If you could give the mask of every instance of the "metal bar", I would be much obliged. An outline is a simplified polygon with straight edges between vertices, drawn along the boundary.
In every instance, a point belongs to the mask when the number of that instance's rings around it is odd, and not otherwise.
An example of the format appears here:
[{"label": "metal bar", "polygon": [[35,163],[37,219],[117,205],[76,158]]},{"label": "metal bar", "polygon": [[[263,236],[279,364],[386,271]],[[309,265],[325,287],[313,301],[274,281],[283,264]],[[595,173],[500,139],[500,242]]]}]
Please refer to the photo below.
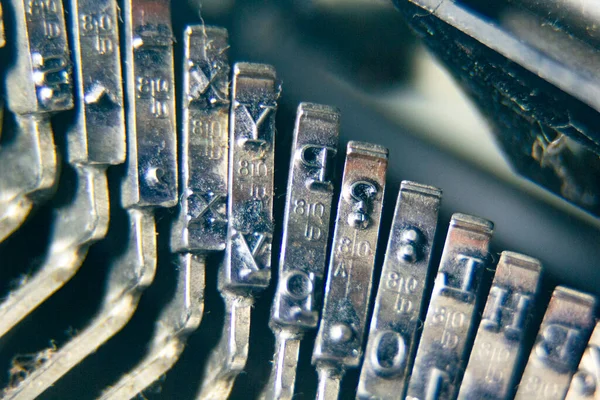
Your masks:
[{"label": "metal bar", "polygon": [[140,362],[102,395],[102,399],[124,399],[132,398],[167,372],[176,363],[185,347],[188,336],[197,329],[202,318],[205,281],[205,252],[224,249],[227,217],[224,210],[227,184],[227,153],[229,105],[229,69],[227,56],[228,42],[227,30],[200,25],[188,27],[184,34],[183,115],[181,172],[182,184],[181,209],[172,233],[172,249],[179,252],[177,267],[179,271],[175,295],[167,305],[156,322],[156,327],[148,350]]},{"label": "metal bar", "polygon": [[454,214],[452,217],[423,330],[407,392],[407,400],[426,399],[455,399],[460,385],[460,372],[467,360],[470,348],[468,346],[472,332],[476,301],[483,271],[489,263],[489,244],[494,225],[489,221],[464,214]]},{"label": "metal bar", "polygon": [[[78,101],[79,111],[76,124],[68,132],[69,162],[75,167],[77,174],[77,190],[73,201],[63,208],[57,209],[53,219],[49,254],[37,273],[27,284],[13,291],[5,302],[0,305],[0,338],[8,331],[73,277],[85,258],[88,248],[95,242],[104,237],[108,228],[109,214],[108,190],[105,172],[108,165],[123,163],[125,156],[125,136],[119,50],[118,43],[116,4],[111,0],[99,2],[88,0],[81,1],[73,0],[72,18],[76,66]],[[81,38],[85,25],[80,25],[79,21],[86,21],[87,16],[94,17],[97,25],[102,21],[105,31],[104,39],[112,44],[102,52],[94,47],[87,47],[89,40]],[[47,157],[53,157],[49,149]],[[82,51],[87,55],[82,57]]]},{"label": "metal bar", "polygon": [[594,318],[594,311],[596,304],[596,300],[593,296],[564,287],[558,286],[554,291],[538,333],[537,339],[519,384],[515,400],[522,400],[536,398],[543,398],[549,400],[564,399],[573,375],[577,371],[577,366],[583,353],[595,323]]},{"label": "metal bar", "polygon": [[358,399],[394,399],[402,396],[405,392],[417,347],[420,318],[426,305],[423,301],[425,287],[429,273],[431,252],[436,230],[442,193],[440,189],[407,181],[402,181],[383,266],[380,284],[375,303],[366,350],[366,356],[363,364],[358,387]]},{"label": "metal bar", "polygon": [[171,248],[177,252],[216,251],[225,249],[227,225],[226,205],[228,182],[228,164],[229,86],[228,35],[225,29],[200,25],[187,27],[184,36],[183,107],[180,166],[182,193],[180,204],[181,209],[172,232]]},{"label": "metal bar", "polygon": [[0,172],[0,239],[2,241],[20,227],[36,203],[42,203],[52,191],[58,174],[57,161],[53,135],[49,119],[51,114],[73,108],[73,93],[70,56],[68,47],[63,7],[61,0],[51,0],[31,2],[24,0],[16,0],[11,3],[15,14],[15,28],[16,58],[14,63],[8,68],[6,77],[7,103],[9,109],[16,114],[16,140],[10,145],[1,149],[0,156],[0,164],[4,166]]},{"label": "metal bar", "polygon": [[554,25],[566,27],[568,30],[579,35],[583,40],[590,38],[596,40],[600,39],[600,32],[598,28],[600,21],[600,4],[594,1],[584,0],[555,0],[551,1],[533,0],[509,0],[510,3],[517,4],[539,15],[550,22]]},{"label": "metal bar", "polygon": [[580,362],[578,370],[574,375],[572,379],[566,396],[566,400],[581,400],[600,399],[600,323],[596,323],[596,325],[586,348]]},{"label": "metal bar", "polygon": [[463,378],[458,397],[459,399],[472,400],[483,399],[487,400],[512,398],[518,377],[515,375],[518,364],[523,356],[523,336],[527,329],[539,284],[541,266],[538,260],[520,254],[505,251],[501,255],[479,328],[472,349],[470,358]]},{"label": "metal bar", "polygon": [[150,385],[171,368],[179,358],[185,347],[185,342],[188,336],[196,330],[200,323],[203,311],[203,303],[205,260],[203,256],[187,253],[180,255],[178,281],[175,296],[163,312],[157,322],[157,327],[147,352],[141,361],[128,373],[124,375],[114,384],[109,387],[98,399],[105,400],[112,399],[117,400],[131,399]]},{"label": "metal bar", "polygon": [[269,399],[292,399],[301,340],[305,331],[317,329],[322,288],[326,264],[332,201],[334,186],[332,182],[339,135],[339,111],[332,107],[309,103],[301,103],[298,108],[295,126],[287,190],[286,205],[279,271],[279,280],[271,312],[270,326],[276,337],[276,349],[270,378],[261,397]]},{"label": "metal bar", "polygon": [[220,270],[219,288],[226,304],[226,316],[221,340],[210,356],[199,395],[203,399],[222,399],[228,397],[237,376],[243,369],[247,361],[250,323],[250,309],[256,296],[266,288],[270,282],[271,250],[273,227],[273,184],[275,137],[275,113],[280,92],[280,86],[276,79],[274,67],[262,64],[238,63],[234,66],[232,90],[232,107],[230,121],[229,177],[227,210],[228,224],[225,260]]},{"label": "metal bar", "polygon": [[[0,337],[71,279],[79,269],[91,245],[105,236],[108,229],[110,208],[106,171],[107,166],[123,163],[125,159],[125,133],[122,80],[121,75],[117,11],[117,4],[112,0],[71,0],[71,18],[74,53],[76,64],[78,113],[75,125],[68,132],[69,163],[75,168],[77,175],[77,191],[72,202],[56,211],[53,220],[49,255],[33,278],[10,295],[7,301],[0,306],[0,313],[3,317],[0,326]],[[67,353],[63,352],[63,348],[52,354],[51,360],[35,370],[7,394],[7,398],[30,398],[38,396],[79,362],[82,357],[69,357],[72,351],[71,346],[65,346]]]},{"label": "metal bar", "polygon": [[[166,0],[128,0],[124,7],[126,63],[126,80],[129,105],[127,118],[128,128],[128,149],[129,169],[137,171],[146,169],[146,175],[128,174],[123,183],[122,201],[127,209],[130,226],[130,237],[124,253],[111,262],[106,294],[101,309],[87,326],[56,353],[51,360],[30,377],[30,388],[34,393],[38,378],[47,385],[59,378],[117,333],[129,320],[135,311],[141,294],[152,282],[155,272],[157,259],[156,230],[153,211],[154,207],[164,207],[177,204],[177,166],[169,164],[169,160],[176,160],[176,137],[173,88],[174,84],[172,36],[170,14],[170,2]],[[75,159],[97,160],[104,158],[98,152],[90,151],[92,143],[80,140],[85,151]],[[118,158],[113,155],[105,157],[104,161]],[[144,139],[144,146],[137,146],[140,139]],[[154,164],[157,153],[160,159]],[[30,398],[24,391],[24,398]],[[86,123],[92,123],[91,117]]]},{"label": "metal bar", "polygon": [[319,374],[319,389],[317,395],[318,399],[338,399],[340,381],[346,369],[359,367],[362,357],[362,350],[369,307],[375,257],[384,195],[388,156],[388,150],[383,147],[367,143],[350,141],[348,145],[342,183],[341,194],[338,206],[322,317],[313,351],[312,362]]}]

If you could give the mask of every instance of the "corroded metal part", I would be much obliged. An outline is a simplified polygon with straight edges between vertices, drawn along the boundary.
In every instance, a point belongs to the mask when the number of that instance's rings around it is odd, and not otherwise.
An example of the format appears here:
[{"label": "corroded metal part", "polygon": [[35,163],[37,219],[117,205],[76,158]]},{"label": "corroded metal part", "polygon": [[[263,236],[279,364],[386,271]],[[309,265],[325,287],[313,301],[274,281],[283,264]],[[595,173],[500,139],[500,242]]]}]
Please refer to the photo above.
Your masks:
[{"label": "corroded metal part", "polygon": [[262,64],[236,63],[234,67],[232,90],[232,107],[230,116],[229,177],[227,210],[228,224],[225,258],[219,273],[219,289],[225,301],[226,315],[221,339],[209,357],[198,398],[205,399],[223,399],[228,397],[236,378],[245,366],[248,354],[251,309],[255,297],[269,285],[271,273],[271,246],[273,230],[274,166],[275,134],[275,114],[281,86],[276,79],[275,71],[272,66]]}]

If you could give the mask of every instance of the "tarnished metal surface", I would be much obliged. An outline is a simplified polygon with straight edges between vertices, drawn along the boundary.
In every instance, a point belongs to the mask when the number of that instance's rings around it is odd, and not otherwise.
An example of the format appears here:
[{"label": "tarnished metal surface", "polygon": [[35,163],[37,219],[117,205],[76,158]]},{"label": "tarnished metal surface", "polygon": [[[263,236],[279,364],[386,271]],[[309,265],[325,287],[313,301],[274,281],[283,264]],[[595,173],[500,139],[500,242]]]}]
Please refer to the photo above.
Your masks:
[{"label": "tarnished metal surface", "polygon": [[69,162],[73,164],[82,164],[103,166],[120,164],[125,161],[126,151],[125,124],[123,90],[121,67],[117,4],[115,0],[70,0],[71,5],[70,22],[72,29],[72,43],[77,85],[76,89],[78,114],[75,126],[68,133]]},{"label": "tarnished metal surface", "polygon": [[180,168],[182,191],[180,205],[181,209],[172,232],[171,248],[176,252],[224,250],[227,225],[226,205],[228,181],[228,169],[229,79],[230,69],[227,57],[228,41],[227,30],[202,25],[188,26],[184,34],[184,44],[185,48],[183,82],[183,105]]},{"label": "tarnished metal surface", "polygon": [[423,302],[425,287],[429,273],[431,252],[436,230],[442,192],[437,188],[403,180],[397,202],[393,224],[389,238],[378,291],[371,322],[368,341],[358,387],[358,399],[394,399],[402,396],[406,389],[417,347],[418,329],[421,325],[420,316],[424,314],[427,304]]},{"label": "tarnished metal surface", "polygon": [[[68,145],[69,161],[77,171],[77,191],[72,201],[65,206],[56,210],[52,223],[49,254],[37,273],[23,286],[12,292],[7,300],[0,305],[0,336],[2,336],[67,282],[77,272],[87,253],[89,246],[104,237],[108,228],[109,214],[108,188],[105,171],[108,165],[122,163],[125,157],[125,134],[123,110],[123,94],[121,80],[116,5],[112,0],[102,3],[82,4],[74,0],[72,19],[74,30],[73,40],[76,63],[78,112],[76,124],[68,131],[69,141]],[[85,27],[77,23],[86,16],[102,14],[108,37],[112,40],[111,52],[100,53],[87,46],[87,41],[82,39],[81,34]],[[96,88],[102,88],[111,99],[107,106],[105,98],[101,104],[88,98]],[[42,390],[54,382],[40,379],[36,382],[36,390]]]},{"label": "tarnished metal surface", "polygon": [[[83,215],[70,211],[55,225],[74,234],[74,227],[83,224],[88,237],[78,243],[88,243],[104,235],[108,221],[108,195],[100,189],[106,190],[105,172],[101,166],[120,162],[123,158],[123,138],[117,140],[119,128],[119,111],[115,115],[113,107],[123,103],[119,98],[118,56],[107,50],[116,45],[117,33],[99,32],[100,26],[116,28],[116,4],[102,3],[108,6],[95,11],[87,7],[102,6],[96,2],[78,2],[81,13],[72,16],[79,21],[78,47],[92,41],[92,48],[77,47],[76,57],[85,57],[90,52],[99,52],[79,64],[81,104],[79,118],[69,144],[81,151],[72,153],[71,161],[79,171],[96,172],[97,176],[86,179],[98,186],[91,188],[82,177],[79,189],[89,197],[77,194],[75,205],[84,209]],[[108,340],[128,322],[136,308],[141,293],[153,280],[157,257],[155,224],[152,207],[174,204],[178,198],[176,193],[165,195],[165,180],[152,180],[162,174],[142,176],[127,174],[124,184],[125,188],[139,187],[138,178],[157,190],[143,190],[136,203],[130,202],[133,197],[131,190],[124,190],[123,201],[127,207],[130,225],[129,240],[125,252],[112,261],[107,290],[102,306],[90,323],[56,352],[51,358],[31,375],[24,385],[18,387],[11,398],[30,398],[40,393]],[[161,157],[170,152],[171,160],[177,157],[173,147],[176,141],[173,88],[174,80],[170,10],[170,1],[132,0],[125,2],[126,74],[129,101],[128,122],[129,146],[128,150],[129,168],[138,171],[137,162],[160,153]],[[88,82],[86,65],[89,61],[93,67],[105,74],[105,79],[87,88],[83,82]],[[79,265],[82,259],[72,260],[76,256],[81,258],[85,252],[71,250],[51,265]],[[96,216],[89,210],[96,210],[98,222],[91,227],[83,216]],[[62,271],[57,267],[54,274],[64,281],[73,268]],[[94,136],[100,132],[114,139],[111,143],[106,143]],[[137,146],[136,139],[141,129],[145,136],[145,146]],[[102,108],[113,102],[106,120],[101,118]],[[172,178],[177,176],[176,165],[164,174]],[[112,5],[114,24],[109,24],[108,5]],[[159,96],[161,107],[147,97]],[[87,97],[100,95],[98,104]],[[46,286],[56,279],[51,274],[47,279]],[[106,61],[106,68],[98,65],[100,59]],[[96,92],[99,86],[105,87],[103,93]],[[177,189],[176,181],[167,186]],[[144,125],[136,124],[137,119],[144,120]],[[106,130],[102,130],[101,121],[106,122]],[[92,28],[92,32],[83,33],[87,28]],[[99,40],[102,44],[99,48],[95,47]]]},{"label": "tarnished metal surface", "polygon": [[22,225],[36,203],[41,203],[53,189],[58,172],[56,154],[50,120],[51,114],[73,108],[73,91],[70,58],[62,2],[58,0],[34,1],[16,0],[11,3],[15,14],[15,35],[16,58],[6,71],[6,91],[11,94],[7,99],[8,108],[16,115],[16,139],[8,146],[2,148],[0,154],[0,163],[3,167],[0,171],[0,242]]},{"label": "tarnished metal surface", "polygon": [[165,307],[157,321],[150,345],[144,357],[134,368],[103,394],[102,399],[131,399],[167,372],[177,361],[185,346],[188,336],[197,329],[202,318],[205,281],[205,252],[225,248],[226,217],[224,207],[225,190],[227,183],[227,134],[229,103],[229,68],[226,52],[228,48],[227,30],[198,25],[188,27],[184,34],[184,88],[181,173],[183,191],[178,224],[174,224],[172,250],[180,252],[177,259],[178,279],[174,296]]},{"label": "tarnished metal surface", "polygon": [[[556,15],[543,19],[529,12],[509,7],[505,11],[506,2],[451,1],[429,0],[395,0],[395,4],[405,15],[410,25],[446,66],[488,119],[499,142],[517,172],[596,216],[600,215],[600,132],[597,121],[600,108],[600,54],[597,49],[572,36],[561,28]],[[514,0],[520,3],[536,4],[536,13],[547,15],[546,10],[563,7],[566,3],[576,4],[578,0],[564,0],[547,2],[534,0]],[[589,8],[598,8],[590,2]],[[497,10],[488,14],[485,10]]]},{"label": "tarnished metal surface", "polygon": [[518,378],[515,374],[519,363],[523,356],[523,337],[527,329],[539,284],[541,266],[538,260],[516,253],[506,251],[501,254],[492,285],[472,349],[470,358],[464,374],[458,398],[462,400],[487,400],[512,398]]},{"label": "tarnished metal surface", "polygon": [[569,32],[577,34],[582,39],[592,39],[596,41],[600,40],[600,4],[594,1],[584,0],[555,0],[551,1],[537,0],[508,0],[509,2],[525,8],[539,15],[546,20],[560,27],[565,27]]},{"label": "tarnished metal surface", "polygon": [[577,366],[586,346],[587,341],[594,326],[594,315],[596,300],[593,296],[560,286],[554,291],[543,320],[534,346],[520,381],[515,399],[520,400],[539,398],[550,400],[563,399],[566,394],[573,375],[577,371]]},{"label": "tarnished metal surface", "polygon": [[339,121],[340,113],[336,108],[310,103],[301,103],[297,111],[286,198],[286,209],[283,224],[284,228],[282,241],[279,271],[279,279],[271,313],[270,326],[276,337],[275,353],[270,378],[262,396],[268,399],[291,399],[293,395],[301,340],[305,332],[317,329],[326,262],[334,183],[335,158],[338,152]]},{"label": "tarnished metal surface", "polygon": [[203,399],[222,399],[228,397],[236,378],[245,366],[248,354],[251,308],[255,297],[269,285],[271,273],[271,248],[273,228],[273,208],[274,189],[273,185],[275,138],[275,113],[281,88],[276,78],[274,67],[262,64],[238,63],[234,65],[232,91],[232,106],[230,118],[229,178],[227,207],[228,225],[225,258],[219,273],[219,289],[225,301],[226,315],[221,340],[210,356],[204,375],[201,389],[198,396]]},{"label": "tarnished metal surface", "polygon": [[319,383],[317,398],[321,400],[337,399],[339,394],[339,386],[346,369],[359,367],[362,357],[362,351],[369,307],[374,265],[385,187],[385,182],[388,160],[388,152],[386,148],[368,143],[350,141],[348,145],[334,232],[321,321],[312,356],[312,362],[319,374]]},{"label": "tarnished metal surface", "polygon": [[463,214],[453,214],[423,329],[422,335],[408,387],[406,400],[427,399],[451,399],[456,398],[460,385],[461,374],[470,350],[468,344],[472,335],[475,307],[483,271],[489,263],[489,244],[494,226],[490,221]]},{"label": "tarnished metal surface", "polygon": [[73,92],[73,81],[71,75],[71,63],[62,0],[54,0],[32,1],[26,0],[13,0],[11,4],[15,13],[16,35],[15,39],[17,51],[15,63],[7,71],[6,89],[11,94],[7,99],[8,108],[13,112],[19,114],[43,114],[68,110],[74,107]]},{"label": "tarnished metal surface", "polygon": [[579,364],[578,370],[574,375],[572,379],[566,396],[566,400],[585,400],[600,399],[600,323],[596,323],[596,325]]}]

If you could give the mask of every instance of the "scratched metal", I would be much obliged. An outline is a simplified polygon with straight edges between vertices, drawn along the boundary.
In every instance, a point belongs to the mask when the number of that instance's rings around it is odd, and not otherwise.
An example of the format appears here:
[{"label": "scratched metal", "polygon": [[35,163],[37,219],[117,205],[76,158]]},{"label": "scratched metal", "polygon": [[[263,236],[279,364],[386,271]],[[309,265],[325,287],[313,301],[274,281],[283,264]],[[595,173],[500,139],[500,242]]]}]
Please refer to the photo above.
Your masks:
[{"label": "scratched metal", "polygon": [[167,0],[130,0],[125,2],[124,15],[125,35],[124,58],[127,66],[126,71],[128,111],[127,117],[128,147],[127,178],[123,186],[122,201],[124,207],[172,207],[178,203],[177,150],[174,74],[173,45],[174,40],[171,23],[171,2]]},{"label": "scratched metal", "polygon": [[14,65],[8,68],[6,85],[7,93],[12,93],[7,98],[8,108],[18,114],[25,114],[64,111],[73,108],[73,85],[71,75],[71,64],[66,31],[62,1],[58,0],[13,0],[12,5],[15,13],[16,33],[15,41],[18,49]]},{"label": "scratched metal", "polygon": [[228,397],[236,378],[245,366],[248,355],[251,309],[255,296],[264,290],[270,282],[271,250],[273,227],[273,216],[272,211],[274,192],[273,182],[275,139],[275,113],[281,89],[273,67],[265,64],[237,63],[234,67],[232,90],[232,105],[229,128],[230,132],[228,199],[227,206],[228,226],[225,257],[219,273],[219,289],[225,301],[225,321],[221,339],[209,358],[198,397],[202,399],[222,399]]},{"label": "scratched metal", "polygon": [[[29,384],[23,392],[17,391],[15,395],[30,399],[39,390],[36,386],[40,382],[44,386],[59,378],[106,342],[128,322],[135,310],[142,292],[150,285],[154,277],[157,259],[156,230],[152,207],[143,207],[149,204],[148,198],[152,199],[161,198],[154,205],[158,207],[170,203],[162,200],[162,187],[157,187],[158,196],[150,195],[135,204],[131,202],[131,192],[123,191],[123,203],[128,206],[129,230],[129,239],[124,253],[111,261],[105,295],[100,309],[91,321],[54,354],[51,361],[43,365],[30,376]],[[135,77],[136,73],[145,76],[162,76],[165,81],[163,88],[172,88],[174,81],[174,73],[172,69],[171,3],[167,0],[129,0],[124,2],[124,35],[126,39],[126,84],[129,90],[128,132],[131,138],[139,138],[137,131],[149,127],[156,117],[153,109],[145,101],[136,101],[135,89],[145,89]],[[175,117],[171,112],[168,116],[169,123],[160,122],[154,130],[144,131],[145,137],[149,135],[157,144],[152,153],[160,152],[161,145],[176,141]],[[136,146],[137,140],[129,141],[127,152],[131,168],[137,169],[138,153],[149,148]],[[138,176],[134,174],[125,176],[124,187],[140,187],[136,183]],[[93,182],[104,183],[93,191],[88,189],[88,194],[107,186],[103,171]],[[86,168],[79,169],[89,171],[100,171],[100,164],[85,164]],[[107,217],[99,221],[108,222],[108,203],[99,214]],[[75,159],[86,159],[91,163],[90,157],[98,152],[90,152],[86,155]],[[173,171],[167,172],[167,176],[177,176],[176,164]],[[108,194],[103,194],[95,199],[108,199]],[[74,219],[73,225],[84,223],[79,219]],[[146,121],[144,125],[136,124],[137,119]],[[104,231],[96,227],[95,233]],[[107,54],[110,61],[115,59]],[[107,160],[111,158],[98,157]]]},{"label": "scratched metal", "polygon": [[[16,0],[11,3],[14,14],[14,39],[16,52],[14,61],[7,67],[6,78],[7,106],[15,114],[16,120],[14,140],[0,151],[0,163],[3,167],[0,171],[0,242],[20,227],[34,206],[46,200],[54,187],[58,173],[56,153],[50,119],[51,114],[73,108],[73,93],[70,56],[68,48],[62,1],[56,0]],[[12,175],[16,171],[19,179]]]},{"label": "scratched metal", "polygon": [[230,124],[230,163],[229,167],[228,228],[226,254],[219,281],[220,290],[228,292],[246,294],[250,292],[261,291],[268,286],[270,279],[273,220],[272,210],[274,193],[273,189],[275,137],[275,113],[280,92],[280,84],[276,81],[275,70],[270,66],[261,64],[237,63],[234,67],[232,90],[233,101]]},{"label": "scratched metal", "polygon": [[417,331],[421,323],[419,319],[424,307],[423,301],[425,286],[429,273],[431,252],[436,230],[442,192],[437,188],[403,180],[401,185],[383,267],[372,319],[366,350],[358,387],[358,399],[395,399],[404,395],[417,345]]},{"label": "scratched metal", "polygon": [[493,229],[493,223],[484,219],[462,214],[454,214],[452,218],[425,321],[421,338],[408,387],[407,400],[426,399],[456,399],[460,383],[460,372],[464,367],[470,350],[467,346],[472,333],[475,304],[482,275],[489,261],[489,244]]},{"label": "scratched metal", "polygon": [[125,144],[123,94],[119,39],[117,5],[115,0],[71,0],[71,10],[72,44],[76,75],[78,84],[76,88],[78,112],[75,127],[68,132],[69,158],[71,163],[112,165],[124,163],[126,148]]},{"label": "scratched metal", "polygon": [[297,112],[287,190],[286,205],[279,271],[279,280],[271,313],[270,325],[276,337],[276,348],[271,375],[262,397],[272,399],[291,399],[293,395],[301,339],[306,331],[317,329],[326,261],[334,184],[333,183],[335,160],[338,149],[340,114],[338,110],[332,107],[309,103],[300,103]]},{"label": "scratched metal", "polygon": [[555,289],[543,319],[535,344],[520,382],[515,399],[520,400],[537,398],[551,400],[564,399],[585,347],[595,323],[594,313],[596,304],[596,300],[593,296],[564,287],[560,286]]},{"label": "scratched metal", "polygon": [[[77,113],[76,122],[68,131],[68,146],[69,160],[77,174],[77,190],[71,202],[55,210],[53,217],[49,252],[41,267],[25,285],[14,291],[0,307],[0,313],[3,317],[0,326],[0,334],[5,332],[27,315],[71,279],[79,269],[91,245],[105,236],[108,228],[110,210],[106,170],[107,166],[122,163],[125,158],[125,132],[116,3],[112,0],[96,1],[71,1],[72,38],[77,80]],[[5,398],[26,399],[38,396],[77,364],[82,358],[73,356],[68,345],[52,353],[49,361],[32,370],[25,380],[5,394]],[[104,43],[99,48],[96,43]]]},{"label": "scratched metal", "polygon": [[229,77],[230,70],[227,56],[228,38],[226,29],[203,26],[188,26],[184,35],[185,55],[183,81],[183,122],[181,140],[181,155],[180,166],[182,193],[180,204],[181,210],[173,231],[171,248],[176,252],[197,251],[224,250],[227,227],[226,202],[227,197],[228,163]]},{"label": "scratched metal", "polygon": [[596,323],[596,325],[579,364],[578,370],[574,375],[572,379],[566,396],[566,400],[596,400],[600,399],[600,323]]},{"label": "scratched metal", "polygon": [[538,260],[516,253],[506,251],[501,254],[492,285],[472,349],[470,357],[463,379],[458,398],[465,400],[500,400],[513,397],[518,378],[515,374],[518,364],[523,357],[523,336],[527,329],[539,284],[541,266]]},{"label": "scratched metal", "polygon": [[339,383],[347,368],[356,368],[360,365],[372,282],[374,265],[384,194],[388,155],[386,148],[368,143],[350,141],[348,144],[340,198],[338,206],[322,316],[312,356],[312,362],[319,374],[319,387],[316,398],[323,399],[334,399],[338,397]]},{"label": "scratched metal", "polygon": [[181,252],[177,258],[178,280],[174,295],[157,320],[149,348],[137,365],[103,393],[102,399],[128,399],[134,397],[170,370],[179,358],[185,347],[187,339],[198,327],[202,319],[205,281],[205,252],[225,248],[225,229],[226,217],[219,207],[226,195],[227,167],[227,134],[229,103],[228,94],[229,67],[226,52],[228,48],[228,35],[225,29],[197,25],[187,27],[184,33],[183,113],[182,130],[181,188],[182,192],[181,208],[178,221],[173,228],[173,250]]}]

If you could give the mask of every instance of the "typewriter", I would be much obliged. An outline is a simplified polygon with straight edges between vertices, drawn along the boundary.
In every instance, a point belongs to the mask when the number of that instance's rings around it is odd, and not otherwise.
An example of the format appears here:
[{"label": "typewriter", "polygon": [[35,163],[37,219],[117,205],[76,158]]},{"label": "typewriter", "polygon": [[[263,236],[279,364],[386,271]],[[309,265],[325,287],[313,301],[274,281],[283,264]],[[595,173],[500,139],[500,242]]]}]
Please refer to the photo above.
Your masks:
[{"label": "typewriter", "polygon": [[0,399],[346,399],[600,399],[600,324],[597,320],[600,194],[600,117],[600,6],[594,0],[266,0],[0,0],[1,131],[0,136],[0,371]]}]

